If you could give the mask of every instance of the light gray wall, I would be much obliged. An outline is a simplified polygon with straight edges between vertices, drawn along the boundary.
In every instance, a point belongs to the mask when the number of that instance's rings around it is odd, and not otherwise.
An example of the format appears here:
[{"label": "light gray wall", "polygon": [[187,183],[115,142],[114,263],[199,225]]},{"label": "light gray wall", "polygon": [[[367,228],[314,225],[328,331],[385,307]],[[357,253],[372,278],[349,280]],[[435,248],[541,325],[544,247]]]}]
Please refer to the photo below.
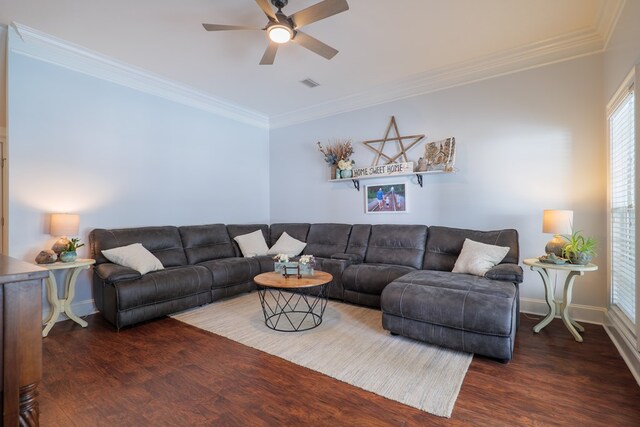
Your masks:
[{"label": "light gray wall", "polygon": [[[40,249],[49,249],[56,238],[49,235],[48,221],[50,212],[73,212],[81,215],[81,239],[87,242],[90,229],[160,225],[269,222],[268,131],[240,123],[18,54],[10,52],[8,77],[10,111],[8,131],[10,153],[9,174],[9,255],[32,262]],[[90,275],[86,272],[81,278],[75,300],[84,312],[91,309]],[[78,255],[87,258],[88,252],[85,246]]]},{"label": "light gray wall", "polygon": [[[350,223],[412,223],[482,229],[516,228],[520,233],[521,258],[543,255],[545,243],[553,236],[541,233],[542,209],[574,209],[575,227],[605,243],[606,159],[602,95],[602,55],[588,57],[347,113],[270,132],[271,221],[345,222]],[[356,165],[370,165],[374,155],[360,143],[364,140],[381,138],[392,115],[396,117],[401,135],[426,133],[428,142],[454,135],[457,141],[457,173],[424,176],[424,188],[415,185],[415,178],[390,178],[362,180],[361,184],[407,182],[409,214],[364,214],[364,191],[357,192],[350,183],[328,183],[328,170],[314,144],[318,140],[325,142],[334,137],[354,139]],[[593,307],[605,307],[606,244],[601,244],[601,257],[594,259],[603,268],[598,272],[581,278],[574,294],[575,303]],[[531,310],[546,310],[540,277],[527,270],[522,288],[522,298],[538,300],[529,304]],[[410,155],[415,162],[423,151],[415,148]]]},{"label": "light gray wall", "polygon": [[6,128],[6,56],[7,34],[8,34],[6,25],[0,24],[0,128]]},{"label": "light gray wall", "polygon": [[[640,56],[640,3],[628,2],[606,53],[511,75],[268,132],[17,55],[11,56],[10,179],[10,255],[29,260],[54,240],[47,233],[47,212],[72,210],[81,214],[83,239],[91,228],[164,224],[189,224],[209,222],[262,222],[301,221],[425,223],[482,229],[513,227],[520,231],[521,258],[539,255],[550,236],[541,233],[541,213],[545,208],[566,208],[575,210],[575,226],[600,240],[599,272],[580,278],[573,301],[589,308],[606,307],[606,148],[604,130],[604,103]],[[314,143],[337,137],[353,137],[358,166],[368,165],[373,157],[358,142],[382,136],[391,115],[396,115],[401,134],[426,133],[429,141],[455,135],[459,144],[455,174],[425,176],[422,189],[411,179],[361,181],[363,185],[407,181],[410,213],[393,216],[365,215],[363,191],[357,192],[347,183],[327,183],[328,172]],[[526,270],[522,293],[527,306],[544,310],[542,286],[538,277]],[[89,299],[88,276],[83,277],[78,301]],[[412,160],[416,160],[422,149],[412,150]]]},{"label": "light gray wall", "polygon": [[605,95],[606,99],[605,103],[610,99],[629,72],[634,65],[640,63],[640,1],[634,0],[628,0],[618,21],[604,56]]}]

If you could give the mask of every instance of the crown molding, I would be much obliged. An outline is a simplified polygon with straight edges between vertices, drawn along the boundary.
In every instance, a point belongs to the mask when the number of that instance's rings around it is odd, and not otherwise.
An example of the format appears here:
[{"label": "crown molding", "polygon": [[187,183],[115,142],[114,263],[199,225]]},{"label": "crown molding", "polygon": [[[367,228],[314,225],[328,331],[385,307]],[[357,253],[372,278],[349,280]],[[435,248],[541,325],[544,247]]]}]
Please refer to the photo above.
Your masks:
[{"label": "crown molding", "polygon": [[619,19],[626,4],[627,0],[615,0],[613,1],[606,1],[602,4],[595,27],[597,32],[600,34],[603,39],[603,50],[607,49],[609,43]]},{"label": "crown molding", "polygon": [[[593,27],[445,67],[414,75],[396,81],[380,84],[376,88],[290,112],[271,116],[267,116],[224,100],[201,93],[194,89],[73,44],[15,22],[11,24],[9,38],[17,41],[9,43],[11,51],[47,62],[176,102],[261,128],[276,129],[373,106],[455,87],[601,52],[606,48],[627,0],[612,0],[603,3],[597,21]],[[14,32],[18,37],[11,37]]]},{"label": "crown molding", "polygon": [[601,52],[603,48],[603,39],[595,29],[589,28],[505,51],[422,73],[397,81],[381,85],[374,89],[323,103],[299,110],[270,117],[270,128],[275,129],[381,104],[430,93],[488,79]]},{"label": "crown molding", "polygon": [[9,34],[9,51],[57,65],[62,67],[159,97],[260,128],[268,128],[268,120],[267,116],[244,108],[227,101],[204,94],[194,89],[146,71],[118,61],[106,56],[18,23],[12,22]]}]

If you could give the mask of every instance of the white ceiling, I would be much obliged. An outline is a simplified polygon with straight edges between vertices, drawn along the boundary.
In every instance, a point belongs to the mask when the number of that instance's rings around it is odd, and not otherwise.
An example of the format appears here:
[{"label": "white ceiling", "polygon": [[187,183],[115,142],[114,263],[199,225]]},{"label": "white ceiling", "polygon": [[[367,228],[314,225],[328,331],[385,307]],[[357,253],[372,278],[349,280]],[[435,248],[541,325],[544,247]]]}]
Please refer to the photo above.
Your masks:
[{"label": "white ceiling", "polygon": [[[48,0],[0,0],[0,22],[8,24],[14,21],[192,88],[203,94],[225,100],[273,119],[283,119],[307,111],[309,116],[325,115],[334,110],[358,106],[358,102],[374,103],[488,77],[491,73],[496,74],[602,50],[625,0],[348,0],[351,10],[304,27],[305,32],[338,49],[340,53],[329,61],[295,44],[280,47],[273,66],[257,65],[267,44],[265,31],[206,32],[200,23],[213,23],[264,26],[267,19],[253,0]],[[284,12],[289,14],[314,4],[320,0],[290,0]],[[322,85],[311,90],[298,82],[307,77]]]}]

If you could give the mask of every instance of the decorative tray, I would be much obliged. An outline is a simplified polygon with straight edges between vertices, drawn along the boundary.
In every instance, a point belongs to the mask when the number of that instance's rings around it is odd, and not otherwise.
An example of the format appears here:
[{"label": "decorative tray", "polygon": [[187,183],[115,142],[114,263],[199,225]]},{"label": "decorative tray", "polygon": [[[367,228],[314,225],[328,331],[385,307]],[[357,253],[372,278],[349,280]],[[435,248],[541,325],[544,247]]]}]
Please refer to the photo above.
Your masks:
[{"label": "decorative tray", "polygon": [[554,254],[553,256],[545,255],[546,256],[542,256],[538,257],[538,260],[543,263],[553,264],[556,265],[560,265],[564,264],[568,262],[568,260],[564,258],[556,257]]}]

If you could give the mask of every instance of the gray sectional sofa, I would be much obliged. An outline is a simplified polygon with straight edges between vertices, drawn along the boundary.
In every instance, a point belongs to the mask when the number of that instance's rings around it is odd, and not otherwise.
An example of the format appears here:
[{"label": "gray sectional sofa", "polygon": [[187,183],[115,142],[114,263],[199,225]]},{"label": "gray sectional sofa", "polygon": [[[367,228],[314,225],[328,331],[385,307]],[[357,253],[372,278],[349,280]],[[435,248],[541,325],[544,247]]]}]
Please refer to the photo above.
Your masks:
[{"label": "gray sectional sofa", "polygon": [[[217,224],[175,227],[171,226],[121,229],[94,229],[89,237],[91,255],[96,261],[93,277],[93,290],[96,306],[105,318],[117,328],[131,325],[256,289],[253,277],[262,272],[273,270],[273,260],[267,256],[244,258],[233,237],[260,230],[269,246],[274,245],[284,232],[307,244],[302,254],[314,254],[319,269],[331,273],[335,279],[328,285],[327,294],[333,299],[382,309],[383,326],[392,333],[451,348],[485,355],[505,361],[511,359],[519,315],[518,285],[522,280],[522,270],[518,265],[518,235],[516,230],[481,231],[420,225],[393,225],[280,223],[276,224],[231,225]],[[509,247],[509,252],[502,262],[481,277],[451,272],[466,238],[488,244]],[[161,261],[165,269],[140,275],[137,271],[109,262],[100,251],[139,242]]]}]

